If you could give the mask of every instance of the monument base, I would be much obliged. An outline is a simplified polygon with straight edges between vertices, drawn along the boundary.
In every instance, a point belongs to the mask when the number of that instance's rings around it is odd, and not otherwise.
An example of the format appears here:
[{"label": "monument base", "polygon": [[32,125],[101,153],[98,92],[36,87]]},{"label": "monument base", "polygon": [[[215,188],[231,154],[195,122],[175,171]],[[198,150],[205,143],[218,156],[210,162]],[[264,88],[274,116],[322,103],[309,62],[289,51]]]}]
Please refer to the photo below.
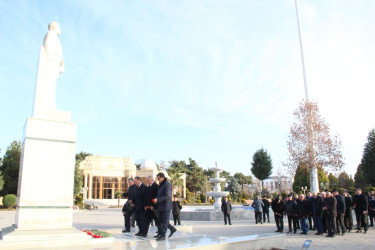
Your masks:
[{"label": "monument base", "polygon": [[113,238],[103,239],[102,241],[98,239],[94,239],[90,236],[85,233],[80,231],[73,228],[69,229],[47,230],[19,230],[15,228],[15,225],[7,228],[2,229],[0,236],[1,237],[0,244],[0,249],[13,249],[46,248],[64,247],[79,246],[87,246],[99,243],[107,244],[108,243],[113,243]]},{"label": "monument base", "polygon": [[[16,229],[21,230],[72,229],[72,216],[75,156],[76,124],[65,121],[58,121],[33,118],[28,118],[25,125],[24,138],[22,146],[16,214]],[[66,112],[56,112],[56,116],[63,114],[69,114]]]}]

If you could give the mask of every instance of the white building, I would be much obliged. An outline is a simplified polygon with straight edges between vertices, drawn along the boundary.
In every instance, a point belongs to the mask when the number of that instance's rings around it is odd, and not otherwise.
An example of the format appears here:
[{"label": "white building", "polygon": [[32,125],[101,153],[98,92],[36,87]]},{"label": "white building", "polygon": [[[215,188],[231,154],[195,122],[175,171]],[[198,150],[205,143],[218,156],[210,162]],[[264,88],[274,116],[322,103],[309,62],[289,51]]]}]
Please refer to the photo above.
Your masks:
[{"label": "white building", "polygon": [[[273,176],[269,178],[264,180],[263,181],[263,189],[267,189],[271,194],[276,192],[277,193],[282,193],[284,192],[289,193],[293,192],[293,188],[292,187],[294,180],[294,178],[289,176]],[[261,186],[261,181],[257,180],[256,178],[254,182],[260,186]]]}]

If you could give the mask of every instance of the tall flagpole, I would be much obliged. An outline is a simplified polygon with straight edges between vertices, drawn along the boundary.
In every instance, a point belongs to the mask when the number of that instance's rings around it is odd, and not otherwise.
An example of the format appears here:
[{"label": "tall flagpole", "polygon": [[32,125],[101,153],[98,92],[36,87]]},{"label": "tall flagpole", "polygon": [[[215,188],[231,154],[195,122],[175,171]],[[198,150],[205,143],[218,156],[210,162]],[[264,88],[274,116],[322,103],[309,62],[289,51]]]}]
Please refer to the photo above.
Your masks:
[{"label": "tall flagpole", "polygon": [[[319,185],[317,169],[315,161],[315,151],[314,144],[315,144],[313,136],[313,128],[311,118],[311,110],[309,113],[308,141],[310,150],[309,155],[310,153],[309,157],[312,163],[311,169],[310,184],[310,188],[311,192],[319,192]],[[305,92],[305,96],[306,102],[307,104],[309,101],[307,83],[304,59],[303,48],[301,31],[298,7],[298,0],[295,0],[295,5],[297,21],[299,40],[301,59],[303,74]]]}]

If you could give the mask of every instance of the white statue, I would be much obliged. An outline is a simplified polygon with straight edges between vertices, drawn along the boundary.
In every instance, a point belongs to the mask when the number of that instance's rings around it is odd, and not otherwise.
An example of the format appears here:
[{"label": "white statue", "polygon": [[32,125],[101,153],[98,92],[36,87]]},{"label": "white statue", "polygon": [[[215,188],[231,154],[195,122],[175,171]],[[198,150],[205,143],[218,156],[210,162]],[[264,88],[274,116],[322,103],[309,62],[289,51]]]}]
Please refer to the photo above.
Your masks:
[{"label": "white statue", "polygon": [[54,112],[56,113],[56,82],[60,75],[60,74],[64,72],[64,63],[62,53],[62,47],[58,37],[61,32],[60,25],[56,22],[51,22],[48,26],[48,31],[44,37],[43,46],[41,46],[38,68],[33,111],[33,117],[44,119],[50,119]]},{"label": "white statue", "polygon": [[52,72],[58,78],[60,74],[64,72],[64,63],[62,55],[62,47],[58,37],[60,35],[61,31],[59,24],[56,22],[51,22],[48,27],[49,30],[46,34],[44,38],[43,46],[47,55],[48,61],[48,70]]}]

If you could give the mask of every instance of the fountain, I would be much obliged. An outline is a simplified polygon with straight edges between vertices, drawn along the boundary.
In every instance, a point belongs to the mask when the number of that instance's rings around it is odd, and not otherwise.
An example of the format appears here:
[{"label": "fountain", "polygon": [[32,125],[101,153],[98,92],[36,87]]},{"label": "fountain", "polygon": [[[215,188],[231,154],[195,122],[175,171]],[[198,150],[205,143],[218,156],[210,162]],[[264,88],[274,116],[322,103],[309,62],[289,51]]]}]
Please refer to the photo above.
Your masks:
[{"label": "fountain", "polygon": [[227,191],[221,191],[221,187],[220,184],[225,182],[226,180],[226,178],[220,178],[220,176],[219,172],[223,170],[220,168],[219,167],[217,162],[215,163],[216,167],[209,169],[215,172],[215,177],[209,179],[209,182],[215,184],[214,190],[211,192],[207,192],[207,195],[212,197],[215,199],[214,208],[217,209],[221,209],[221,198],[226,196],[230,193]]}]

